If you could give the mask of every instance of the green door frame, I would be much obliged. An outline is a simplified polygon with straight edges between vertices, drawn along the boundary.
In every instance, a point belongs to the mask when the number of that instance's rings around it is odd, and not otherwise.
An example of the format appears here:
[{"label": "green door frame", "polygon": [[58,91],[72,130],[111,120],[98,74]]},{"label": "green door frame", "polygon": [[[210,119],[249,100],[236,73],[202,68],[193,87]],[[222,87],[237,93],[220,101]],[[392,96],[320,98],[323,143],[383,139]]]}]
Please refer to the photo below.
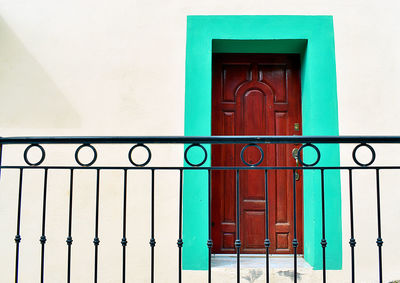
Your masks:
[{"label": "green door frame", "polygon": [[[185,110],[185,136],[211,136],[211,100],[212,52],[257,53],[300,53],[302,59],[301,78],[303,135],[338,135],[338,121],[335,52],[333,24],[333,18],[329,16],[187,16],[187,27]],[[208,205],[207,172],[190,170],[184,174],[183,215],[183,270],[207,270],[208,250],[206,243],[208,238]],[[307,169],[304,173],[304,258],[316,269],[322,269],[321,228],[322,223],[321,212],[320,173]],[[340,172],[331,171],[325,175],[326,209],[327,269],[342,269],[342,236]],[[322,155],[319,166],[336,166],[340,164],[339,145],[318,145]],[[209,166],[211,162],[209,158],[204,166]],[[310,155],[305,151],[305,158]],[[210,146],[206,149],[210,152]]]}]

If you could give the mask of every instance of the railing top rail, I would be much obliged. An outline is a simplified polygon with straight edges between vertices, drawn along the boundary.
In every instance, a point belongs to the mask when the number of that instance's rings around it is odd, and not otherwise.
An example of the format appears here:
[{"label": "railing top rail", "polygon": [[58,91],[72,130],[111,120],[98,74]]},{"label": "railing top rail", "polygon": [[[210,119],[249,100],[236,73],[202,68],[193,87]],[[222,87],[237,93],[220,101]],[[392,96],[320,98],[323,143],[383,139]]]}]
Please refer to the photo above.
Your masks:
[{"label": "railing top rail", "polygon": [[250,143],[260,144],[264,143],[281,144],[304,143],[318,143],[322,144],[343,143],[400,143],[400,136],[36,136],[31,136],[27,137],[0,137],[0,144],[88,144],[130,144],[135,143],[158,144],[190,144],[194,143],[211,144]]}]

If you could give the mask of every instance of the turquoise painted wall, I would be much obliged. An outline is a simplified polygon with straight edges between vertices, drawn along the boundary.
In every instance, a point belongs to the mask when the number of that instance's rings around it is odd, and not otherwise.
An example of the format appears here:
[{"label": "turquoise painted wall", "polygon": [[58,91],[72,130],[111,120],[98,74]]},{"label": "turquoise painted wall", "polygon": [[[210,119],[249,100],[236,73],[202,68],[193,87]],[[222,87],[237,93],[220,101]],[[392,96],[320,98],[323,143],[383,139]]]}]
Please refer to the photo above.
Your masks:
[{"label": "turquoise painted wall", "polygon": [[[211,88],[212,52],[269,53],[302,53],[302,105],[303,135],[338,135],[337,98],[333,24],[332,16],[188,16],[187,23],[186,74],[185,103],[185,136],[211,136]],[[183,268],[187,270],[207,270],[208,209],[207,171],[191,171],[184,174],[183,225]],[[304,257],[316,269],[322,268],[321,229],[321,201],[320,172],[306,171],[304,175]],[[340,174],[335,171],[326,174],[325,182],[326,200],[327,265],[329,269],[341,269],[342,263]],[[339,145],[319,145],[322,156],[319,165],[339,166]],[[314,154],[304,151],[305,160]],[[210,165],[210,158],[205,165]]]}]

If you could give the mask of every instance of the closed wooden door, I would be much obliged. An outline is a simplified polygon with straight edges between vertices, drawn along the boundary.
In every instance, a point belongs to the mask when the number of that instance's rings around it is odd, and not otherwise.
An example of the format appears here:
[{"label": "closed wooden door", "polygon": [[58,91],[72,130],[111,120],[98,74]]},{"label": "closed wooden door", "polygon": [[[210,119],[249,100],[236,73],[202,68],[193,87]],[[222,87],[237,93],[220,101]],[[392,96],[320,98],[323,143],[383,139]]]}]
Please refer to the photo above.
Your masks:
[{"label": "closed wooden door", "polygon": [[[299,54],[213,54],[212,100],[212,135],[301,135],[301,107],[300,62]],[[293,172],[289,170],[269,170],[268,175],[268,204],[270,253],[284,254],[293,253],[292,243],[293,237],[293,217],[296,213],[297,237],[299,243],[298,252],[303,253],[303,212],[302,173],[296,184],[296,212],[293,207]],[[263,170],[239,171],[240,195],[240,237],[242,244],[241,253],[265,253],[264,241],[266,237],[265,184],[265,174]],[[213,253],[234,253],[236,234],[236,171],[213,171],[212,178],[212,221]],[[260,145],[264,152],[265,158],[259,166],[296,166],[292,151],[296,145]],[[240,151],[244,145],[212,145],[212,166],[244,166],[240,158]],[[256,163],[260,157],[260,152],[254,147],[249,147],[245,152],[245,160],[250,163]]]}]

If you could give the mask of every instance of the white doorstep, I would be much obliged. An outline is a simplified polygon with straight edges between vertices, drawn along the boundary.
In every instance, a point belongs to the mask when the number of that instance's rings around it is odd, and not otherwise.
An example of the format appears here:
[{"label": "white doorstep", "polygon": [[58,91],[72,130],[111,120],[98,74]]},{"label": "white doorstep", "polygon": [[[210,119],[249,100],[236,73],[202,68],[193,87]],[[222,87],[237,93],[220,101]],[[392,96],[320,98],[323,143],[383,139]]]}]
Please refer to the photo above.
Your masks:
[{"label": "white doorstep", "polygon": [[[266,260],[265,255],[251,255],[245,254],[240,256],[240,272],[241,282],[257,283],[266,281]],[[271,282],[278,282],[280,283],[293,282],[294,272],[294,260],[293,255],[270,255],[269,260],[269,275]],[[236,255],[217,255],[212,255],[212,276],[215,281],[213,282],[224,283],[236,282],[236,268],[237,264]],[[305,283],[321,282],[321,271],[316,271],[306,262],[302,256],[297,256],[297,276],[298,282]]]},{"label": "white doorstep", "polygon": [[[240,268],[266,268],[266,260],[265,255],[254,255],[244,254],[240,256]],[[237,263],[237,259],[236,255],[230,254],[217,254],[212,256],[212,268],[236,268]],[[269,260],[269,264],[271,269],[277,269],[281,268],[284,269],[288,269],[293,268],[294,264],[294,257],[291,255],[270,255]],[[312,269],[312,267],[304,260],[303,256],[297,256],[297,264],[298,268],[307,268]]]}]

